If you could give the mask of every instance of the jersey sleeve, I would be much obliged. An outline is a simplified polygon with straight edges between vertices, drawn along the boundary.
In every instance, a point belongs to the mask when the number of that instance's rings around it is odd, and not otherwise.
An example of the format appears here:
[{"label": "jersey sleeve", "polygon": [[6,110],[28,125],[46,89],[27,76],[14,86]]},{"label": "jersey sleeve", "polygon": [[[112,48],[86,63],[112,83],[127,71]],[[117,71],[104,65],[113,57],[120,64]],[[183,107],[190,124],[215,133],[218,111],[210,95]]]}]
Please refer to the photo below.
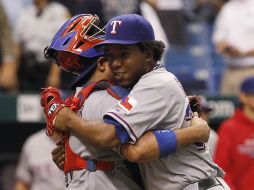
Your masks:
[{"label": "jersey sleeve", "polygon": [[[118,100],[112,96],[107,93],[107,91],[98,91],[93,93],[92,93],[90,98],[88,98],[82,111],[82,117],[91,120],[95,119],[102,118],[105,113],[111,108],[115,105],[117,104]],[[128,142],[130,138],[129,135],[124,127],[118,122],[112,118],[110,117],[105,117],[104,119],[103,117],[105,123],[113,124],[116,128],[117,135],[120,140],[121,144],[124,144]]]},{"label": "jersey sleeve", "polygon": [[135,142],[144,132],[155,128],[156,125],[161,121],[163,117],[165,117],[167,107],[163,97],[157,90],[150,86],[140,85],[135,88],[130,94],[117,103],[115,107],[107,112],[106,116],[103,117],[111,118],[121,124],[127,131],[130,137],[132,142]]},{"label": "jersey sleeve", "polygon": [[109,124],[113,124],[115,126],[116,130],[116,134],[119,139],[121,144],[125,144],[125,143],[129,142],[130,138],[130,137],[126,129],[118,122],[111,117],[109,117],[105,116],[104,118],[104,122]]},{"label": "jersey sleeve", "polygon": [[111,118],[116,121],[124,127],[128,133],[130,137],[129,143],[135,143],[137,139],[141,137],[146,131],[153,130],[172,130],[183,127],[189,126],[189,121],[186,120],[186,112],[188,105],[188,100],[182,87],[180,83],[173,74],[168,72],[164,69],[158,69],[144,75],[134,87],[130,93],[115,105],[112,109],[108,110],[104,117]]}]

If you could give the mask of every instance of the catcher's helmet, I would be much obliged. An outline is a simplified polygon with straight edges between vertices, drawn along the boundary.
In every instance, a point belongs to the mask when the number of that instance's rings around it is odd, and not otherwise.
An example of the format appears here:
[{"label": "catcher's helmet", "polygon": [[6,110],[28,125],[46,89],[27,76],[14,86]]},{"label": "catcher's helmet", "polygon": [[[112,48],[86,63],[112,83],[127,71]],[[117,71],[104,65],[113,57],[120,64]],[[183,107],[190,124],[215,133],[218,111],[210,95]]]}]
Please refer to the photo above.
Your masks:
[{"label": "catcher's helmet", "polygon": [[79,76],[82,72],[83,77],[87,72],[88,73],[95,68],[96,64],[96,60],[98,57],[103,55],[103,52],[95,49],[92,47],[104,40],[104,31],[99,26],[99,19],[96,15],[86,14],[81,14],[73,17],[66,21],[62,27],[58,31],[53,38],[49,46],[45,48],[44,53],[46,58],[50,59],[59,66],[66,71],[72,73]]}]

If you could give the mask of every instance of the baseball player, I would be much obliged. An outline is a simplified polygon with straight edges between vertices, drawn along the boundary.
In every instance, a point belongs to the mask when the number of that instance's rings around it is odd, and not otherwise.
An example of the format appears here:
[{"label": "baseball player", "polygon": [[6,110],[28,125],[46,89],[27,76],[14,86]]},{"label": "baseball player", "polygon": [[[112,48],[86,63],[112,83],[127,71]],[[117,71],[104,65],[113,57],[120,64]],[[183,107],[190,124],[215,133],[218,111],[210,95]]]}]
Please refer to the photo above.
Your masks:
[{"label": "baseball player", "polygon": [[[94,115],[97,111],[98,114],[98,108],[101,107],[101,101],[95,102],[93,101],[96,100],[101,100],[100,96],[95,94],[97,93],[95,92],[93,92],[88,98],[86,101],[86,103],[81,111],[82,112],[82,116],[85,116],[85,118],[94,119],[96,119],[94,116]],[[167,143],[167,145],[171,145],[172,144],[174,145],[174,149],[176,149],[176,136],[173,136],[173,140],[175,138],[173,141],[173,143]],[[168,133],[177,134],[170,131],[164,130],[162,131],[156,131],[163,134],[160,135],[163,136],[164,132],[166,134]],[[55,105],[53,104],[50,106],[46,106],[47,109],[45,110],[50,111],[51,111],[52,105]],[[83,150],[84,156],[82,156],[86,158],[90,156],[88,155],[87,157],[87,152],[84,152]],[[42,93],[43,96],[48,93],[46,91]],[[62,66],[66,65],[66,62],[64,62],[63,61]],[[62,56],[58,57],[58,60],[62,60],[61,57]],[[164,154],[169,154],[168,152],[164,152]],[[96,158],[97,157],[91,159],[97,159],[98,161],[98,157]],[[70,44],[74,44],[73,40]],[[81,175],[76,175],[76,177],[79,176],[83,176]],[[55,39],[53,39],[53,41],[58,41]],[[107,108],[104,110],[106,113]],[[52,122],[54,120],[54,116],[53,118]],[[88,110],[88,106],[89,108],[89,113]],[[86,148],[90,146],[86,145],[87,146]],[[93,74],[91,77],[93,78]],[[59,35],[61,36],[60,32]],[[45,98],[42,98],[42,99],[43,100]],[[65,107],[64,105],[62,108]],[[156,140],[158,139],[153,138]],[[53,44],[52,42],[51,46]],[[58,112],[60,110],[59,108]],[[70,113],[73,114],[73,112]],[[168,137],[168,136],[169,135],[165,136]],[[96,136],[93,137],[96,138]],[[118,141],[118,139],[115,140]],[[97,172],[96,170],[95,174]],[[75,64],[77,63],[76,61]],[[47,95],[46,98],[47,100]],[[57,99],[56,97],[55,100]],[[70,141],[71,143],[71,138]],[[155,144],[157,145],[156,142]],[[70,39],[69,41],[71,41]],[[83,51],[82,53],[84,53]],[[58,101],[60,101],[59,99]],[[61,104],[63,104],[62,102]],[[58,105],[60,105],[59,103]],[[93,110],[94,108],[94,112]],[[47,113],[49,112],[45,112]],[[169,137],[171,137],[170,135]],[[113,141],[112,143],[114,143]],[[92,156],[94,156],[93,154]],[[69,186],[71,186],[70,184]],[[77,27],[77,24],[76,25]],[[66,70],[66,67],[65,68]],[[90,118],[89,117],[90,115]],[[102,150],[101,151],[102,153]],[[128,185],[129,187],[129,184]]]},{"label": "baseball player", "polygon": [[15,190],[31,190],[44,189],[63,190],[65,185],[64,176],[62,172],[56,167],[52,161],[51,157],[50,152],[55,145],[55,143],[59,137],[57,137],[56,132],[52,138],[48,138],[45,133],[44,129],[35,133],[28,138],[23,145],[22,150],[16,170]]}]

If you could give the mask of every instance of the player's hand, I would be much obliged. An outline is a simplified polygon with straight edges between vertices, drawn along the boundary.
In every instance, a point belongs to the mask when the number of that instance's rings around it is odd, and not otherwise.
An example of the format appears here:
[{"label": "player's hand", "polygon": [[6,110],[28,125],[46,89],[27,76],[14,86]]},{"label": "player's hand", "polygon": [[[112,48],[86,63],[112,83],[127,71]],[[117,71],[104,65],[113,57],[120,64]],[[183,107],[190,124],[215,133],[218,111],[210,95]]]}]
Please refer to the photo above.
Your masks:
[{"label": "player's hand", "polygon": [[52,159],[56,165],[60,170],[64,171],[64,164],[66,156],[65,154],[65,150],[64,146],[63,141],[59,140],[61,141],[59,141],[56,143],[57,147],[53,149],[51,153],[52,155]]},{"label": "player's hand", "polygon": [[[45,116],[46,116],[47,126],[47,135],[52,136],[57,129],[56,128],[54,125],[55,125],[55,121],[59,111],[63,108],[68,106],[61,98],[60,93],[58,89],[51,87],[46,88],[42,89],[41,94],[41,106],[43,107]],[[58,129],[60,131],[64,131],[62,128],[62,130]]]},{"label": "player's hand", "polygon": [[198,142],[202,143],[206,143],[208,141],[210,133],[210,127],[209,127],[207,122],[204,120],[198,117],[198,113],[196,112],[194,112],[193,119],[192,117],[191,124],[189,124],[193,127],[197,127],[196,128],[198,132],[196,133],[199,134],[199,138]]}]

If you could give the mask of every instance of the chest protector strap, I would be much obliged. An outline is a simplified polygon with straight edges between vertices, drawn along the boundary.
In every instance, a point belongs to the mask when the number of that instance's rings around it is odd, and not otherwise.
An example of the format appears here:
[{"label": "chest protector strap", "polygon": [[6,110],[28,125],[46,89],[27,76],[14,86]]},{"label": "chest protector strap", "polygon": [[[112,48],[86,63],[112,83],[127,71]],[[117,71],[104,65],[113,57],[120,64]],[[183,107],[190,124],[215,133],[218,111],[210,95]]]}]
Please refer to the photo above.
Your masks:
[{"label": "chest protector strap", "polygon": [[[67,133],[64,136],[64,140],[65,150],[66,156],[64,166],[64,173],[66,174],[71,171],[78,170],[86,169],[90,171],[103,170],[103,171],[110,170],[114,169],[115,165],[115,163],[111,161],[90,160],[86,160],[72,151],[70,146],[69,143],[69,139],[70,135],[71,134]],[[119,100],[121,99],[129,93],[127,90],[121,87],[117,86],[113,86],[112,84],[105,80],[100,80],[102,81],[95,82],[88,85],[82,88],[82,90],[78,93],[76,97],[72,97],[68,98],[68,103],[69,103],[71,107],[70,107],[73,111],[78,112],[81,108],[85,102],[85,101],[89,96],[95,89],[100,89],[107,90],[108,93],[115,98]]]}]

